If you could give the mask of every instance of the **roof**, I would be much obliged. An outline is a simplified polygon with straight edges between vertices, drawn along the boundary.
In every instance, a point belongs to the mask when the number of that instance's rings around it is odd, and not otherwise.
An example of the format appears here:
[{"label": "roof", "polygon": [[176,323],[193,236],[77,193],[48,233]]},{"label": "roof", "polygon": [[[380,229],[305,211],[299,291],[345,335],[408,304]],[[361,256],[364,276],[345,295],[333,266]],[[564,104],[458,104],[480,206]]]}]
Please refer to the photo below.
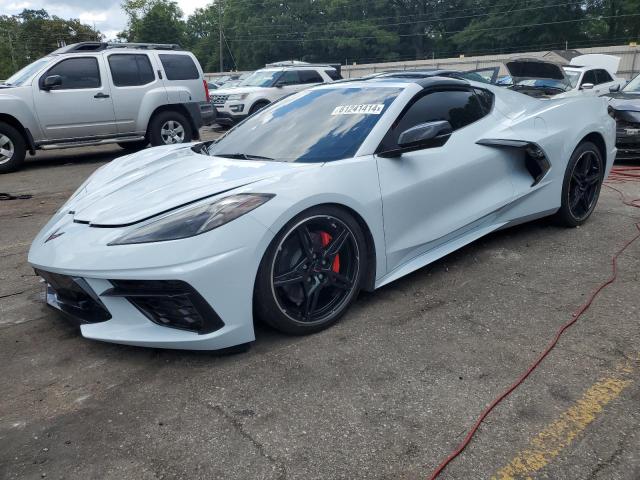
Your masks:
[{"label": "roof", "polygon": [[62,47],[51,53],[56,54],[62,54],[84,52],[98,52],[110,49],[157,50],[181,50],[181,47],[177,44],[138,43],[130,43],[96,42],[82,42],[76,43]]}]

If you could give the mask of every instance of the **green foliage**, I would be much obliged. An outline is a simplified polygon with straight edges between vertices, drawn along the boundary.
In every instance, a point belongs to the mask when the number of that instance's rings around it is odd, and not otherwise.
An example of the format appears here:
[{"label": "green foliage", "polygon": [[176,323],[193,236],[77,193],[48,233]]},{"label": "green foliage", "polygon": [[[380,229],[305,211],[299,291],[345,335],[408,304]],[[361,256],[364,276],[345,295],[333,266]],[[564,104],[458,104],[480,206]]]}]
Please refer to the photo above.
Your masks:
[{"label": "green foliage", "polygon": [[[309,61],[361,63],[481,54],[501,53],[581,47],[637,41],[640,34],[640,0],[276,0],[213,0],[185,19],[176,2],[171,0],[124,0],[122,7],[128,19],[127,28],[118,35],[121,40],[139,42],[178,43],[196,54],[205,71],[218,71],[220,57],[219,34],[222,22],[224,69],[254,69],[272,61],[294,59]],[[20,15],[0,17],[0,55],[6,60],[0,64],[0,78],[6,77],[18,68],[56,48],[61,41],[69,43],[100,38],[100,33],[76,20],[63,20],[42,10],[26,10]]]},{"label": "green foliage", "polygon": [[0,79],[6,79],[13,73],[24,66],[56,49],[63,44],[69,44],[81,41],[96,40],[101,38],[99,32],[75,19],[67,20],[55,16],[51,16],[44,10],[33,10],[25,9],[20,15],[0,15],[0,57],[4,59],[0,64]]}]

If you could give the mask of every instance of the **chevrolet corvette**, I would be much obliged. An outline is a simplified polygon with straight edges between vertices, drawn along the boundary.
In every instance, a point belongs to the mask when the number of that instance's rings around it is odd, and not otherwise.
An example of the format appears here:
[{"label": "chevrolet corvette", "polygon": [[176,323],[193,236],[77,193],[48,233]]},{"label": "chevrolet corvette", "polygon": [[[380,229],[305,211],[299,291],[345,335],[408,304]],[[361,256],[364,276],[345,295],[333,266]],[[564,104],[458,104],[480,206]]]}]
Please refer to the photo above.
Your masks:
[{"label": "chevrolet corvette", "polygon": [[584,223],[594,211],[600,190],[615,158],[615,122],[607,113],[606,99],[594,97],[538,98],[484,83],[434,76],[407,78],[390,76],[322,85],[288,97],[253,115],[214,142],[152,148],[117,159],[95,171],[34,238],[28,260],[45,282],[46,303],[77,321],[85,338],[148,347],[213,350],[254,342],[254,319],[289,334],[308,334],[327,328],[344,315],[361,290],[372,291],[404,276],[493,231],[549,215],[570,228]]}]

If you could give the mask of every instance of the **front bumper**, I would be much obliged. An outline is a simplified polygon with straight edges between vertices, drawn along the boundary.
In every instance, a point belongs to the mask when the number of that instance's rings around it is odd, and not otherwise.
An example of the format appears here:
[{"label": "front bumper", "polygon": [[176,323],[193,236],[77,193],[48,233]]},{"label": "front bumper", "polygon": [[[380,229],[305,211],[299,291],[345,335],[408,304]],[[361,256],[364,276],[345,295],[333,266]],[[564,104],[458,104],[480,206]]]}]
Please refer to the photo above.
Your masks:
[{"label": "front bumper", "polygon": [[[122,344],[161,348],[203,350],[222,349],[255,341],[252,309],[254,281],[262,254],[273,237],[271,232],[247,214],[231,223],[202,235],[188,239],[150,244],[107,246],[109,236],[121,234],[121,229],[96,228],[67,221],[63,218],[47,225],[34,241],[29,254],[29,261],[48,284],[47,304],[79,322],[81,334],[86,338]],[[58,239],[44,243],[51,230],[62,228],[66,233]],[[199,315],[204,321],[204,328],[191,328]],[[60,292],[61,285],[76,293]],[[155,285],[169,285],[159,290]]]},{"label": "front bumper", "polygon": [[240,122],[249,116],[245,114],[236,114],[224,111],[218,110],[216,119],[216,123],[223,125],[232,126]]},{"label": "front bumper", "polygon": [[629,159],[631,160],[640,159],[640,124],[627,127],[618,128],[617,131],[616,144],[618,151],[616,159]]}]

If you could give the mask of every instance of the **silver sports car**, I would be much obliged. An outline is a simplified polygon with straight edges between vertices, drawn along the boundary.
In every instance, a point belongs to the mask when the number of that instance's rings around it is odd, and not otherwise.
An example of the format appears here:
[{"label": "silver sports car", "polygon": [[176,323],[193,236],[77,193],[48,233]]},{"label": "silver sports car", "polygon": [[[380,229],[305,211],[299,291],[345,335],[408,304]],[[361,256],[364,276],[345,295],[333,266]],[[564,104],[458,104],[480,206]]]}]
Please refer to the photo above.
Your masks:
[{"label": "silver sports car", "polygon": [[153,148],[115,160],[94,173],[43,228],[32,244],[28,260],[47,283],[47,303],[79,321],[85,338],[163,348],[218,349],[254,341],[254,320],[260,320],[283,332],[297,334],[316,332],[338,321],[362,290],[375,290],[495,230],[548,215],[571,227],[585,222],[594,210],[602,183],[615,159],[615,122],[607,113],[606,100],[597,97],[533,98],[522,93],[482,83],[434,76],[403,78],[391,76],[323,85],[288,97],[256,113],[216,142]]}]

